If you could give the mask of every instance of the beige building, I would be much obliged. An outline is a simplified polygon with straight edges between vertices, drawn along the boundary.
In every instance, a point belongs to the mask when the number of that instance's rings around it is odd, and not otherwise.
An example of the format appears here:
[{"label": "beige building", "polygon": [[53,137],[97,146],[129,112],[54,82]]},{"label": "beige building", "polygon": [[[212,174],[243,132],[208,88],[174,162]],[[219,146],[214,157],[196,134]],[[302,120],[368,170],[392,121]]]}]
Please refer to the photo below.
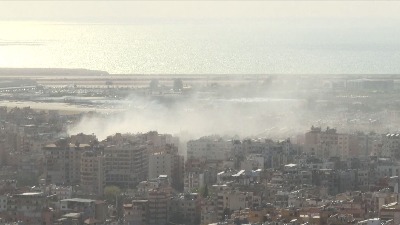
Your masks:
[{"label": "beige building", "polygon": [[310,131],[305,134],[305,147],[304,149],[306,153],[322,158],[327,159],[331,157],[339,157],[344,160],[359,155],[363,152],[363,148],[369,148],[361,143],[362,140],[355,135],[351,134],[341,134],[336,132],[336,129],[332,129],[328,127],[324,132],[318,127],[312,127]]},{"label": "beige building", "polygon": [[172,135],[168,134],[158,134],[158,132],[154,131],[144,134],[144,136],[146,143],[156,149],[159,147],[164,147],[162,146],[168,145],[179,146],[179,138],[177,137],[173,137]]},{"label": "beige building", "polygon": [[88,219],[96,219],[98,224],[104,223],[108,215],[107,214],[107,205],[104,201],[98,200],[78,198],[72,198],[70,199],[66,199],[60,200],[59,204],[60,208],[60,212],[64,214],[69,213],[79,213],[83,221],[87,220]]},{"label": "beige building", "polygon": [[8,164],[8,157],[7,157],[11,149],[9,144],[8,142],[5,134],[0,134],[0,166],[4,166]]},{"label": "beige building", "polygon": [[49,201],[49,197],[43,193],[39,192],[28,192],[30,193],[25,193],[13,195],[8,197],[7,206],[7,210],[3,218],[9,221],[20,221],[26,224],[37,225],[48,224],[48,225],[52,224],[51,221],[46,221],[43,216],[44,209],[48,206]]},{"label": "beige building", "polygon": [[384,220],[393,220],[393,224],[400,224],[400,206],[397,201],[392,203],[388,204],[382,206],[379,213],[379,218],[383,219]]},{"label": "beige building", "polygon": [[158,177],[160,175],[166,175],[170,178],[172,176],[175,158],[172,154],[164,152],[157,152],[159,153],[154,153],[149,156],[149,179],[153,179]]},{"label": "beige building", "polygon": [[211,184],[216,182],[216,177],[217,171],[216,173],[215,167],[213,167],[206,165],[205,161],[204,161],[197,159],[189,159],[185,162],[184,183],[184,191],[186,192],[190,192],[194,190],[198,190],[198,189],[206,184]]},{"label": "beige building", "polygon": [[165,145],[163,150],[160,152],[150,154],[149,158],[148,169],[148,175],[149,179],[153,179],[157,178],[161,175],[166,175],[171,179],[171,183],[174,188],[178,189],[182,189],[183,183],[184,161],[183,156],[178,155],[178,151],[176,147],[172,145]]},{"label": "beige building", "polygon": [[382,150],[381,154],[383,157],[400,159],[400,134],[387,134],[383,136],[382,141]]},{"label": "beige building", "polygon": [[242,170],[249,170],[264,169],[264,157],[260,154],[249,154],[246,158],[246,160],[242,161],[240,165]]},{"label": "beige building", "polygon": [[224,217],[224,213],[231,212],[231,211],[236,210],[253,207],[253,193],[251,192],[243,192],[236,190],[232,190],[229,188],[223,188],[223,190],[219,192],[218,193],[217,207],[218,211],[218,215],[219,219]]},{"label": "beige building", "polygon": [[83,144],[90,144],[97,140],[96,136],[94,134],[88,135],[82,133],[78,133],[80,134],[72,135],[70,137],[70,142],[74,144],[76,143]]},{"label": "beige building", "polygon": [[155,189],[149,191],[148,196],[148,211],[149,209],[148,225],[163,225],[167,224],[168,218],[168,206],[170,197],[168,193],[161,190]]},{"label": "beige building", "polygon": [[170,193],[167,192],[162,189],[155,188],[148,191],[146,198],[138,200],[132,200],[130,204],[123,204],[124,220],[124,224],[133,225],[163,225],[167,224],[169,217],[169,204],[171,197]]},{"label": "beige building", "polygon": [[169,221],[173,223],[186,224],[200,224],[201,207],[201,203],[200,198],[197,193],[187,193],[185,194],[181,194],[172,198],[170,202],[169,209],[169,214],[170,218]]},{"label": "beige building", "polygon": [[149,192],[156,190],[165,192],[168,195],[172,195],[174,192],[173,188],[172,188],[168,178],[166,175],[160,175],[158,178],[146,181],[143,181],[138,184],[136,188],[137,188],[137,192],[135,193],[137,197],[147,198],[149,196]]},{"label": "beige building", "polygon": [[103,163],[104,159],[102,155],[93,151],[84,151],[81,156],[81,172],[80,183],[81,187],[85,193],[87,193],[99,195],[103,194],[104,188],[104,174]]},{"label": "beige building", "polygon": [[105,147],[104,152],[104,179],[105,185],[116,185],[122,187],[133,187],[141,181],[146,180],[148,176],[148,153],[147,148],[145,145],[138,143],[122,142],[124,143],[113,145],[109,145]]},{"label": "beige building", "polygon": [[149,210],[149,204],[148,200],[134,200],[129,204],[125,204],[123,205],[124,213],[124,223],[128,225],[144,225],[148,224]]},{"label": "beige building", "polygon": [[53,144],[47,145],[43,148],[44,153],[45,157],[45,178],[47,183],[56,184],[79,184],[81,179],[80,177],[80,173],[81,155],[83,151],[90,149],[90,145],[80,145],[70,144],[68,139],[62,139]]},{"label": "beige building", "polygon": [[69,199],[71,198],[73,194],[73,190],[72,186],[65,186],[49,185],[49,186],[45,188],[48,194],[49,193],[51,195],[57,195],[57,199],[61,200],[65,199]]},{"label": "beige building", "polygon": [[200,224],[205,225],[209,224],[216,223],[222,219],[218,214],[218,210],[217,206],[216,201],[213,200],[208,198],[209,199],[203,199],[202,203],[201,204],[201,215]]},{"label": "beige building", "polygon": [[203,137],[197,140],[192,140],[187,143],[187,155],[188,159],[192,158],[203,159],[207,161],[221,160],[226,160],[229,158],[233,145],[231,141],[226,141],[221,138],[217,136],[206,136],[208,137]]},{"label": "beige building", "polygon": [[329,158],[335,156],[340,156],[337,143],[338,143],[338,134],[336,133],[336,129],[332,129],[328,128],[327,129],[326,131],[321,131],[321,128],[316,128],[312,127],[310,131],[306,133],[305,138],[305,149],[306,153],[312,154],[318,156],[316,157],[325,158]]},{"label": "beige building", "polygon": [[184,173],[184,190],[185,192],[189,192],[193,190],[197,190],[201,187],[204,186],[204,173],[200,171],[189,171]]}]

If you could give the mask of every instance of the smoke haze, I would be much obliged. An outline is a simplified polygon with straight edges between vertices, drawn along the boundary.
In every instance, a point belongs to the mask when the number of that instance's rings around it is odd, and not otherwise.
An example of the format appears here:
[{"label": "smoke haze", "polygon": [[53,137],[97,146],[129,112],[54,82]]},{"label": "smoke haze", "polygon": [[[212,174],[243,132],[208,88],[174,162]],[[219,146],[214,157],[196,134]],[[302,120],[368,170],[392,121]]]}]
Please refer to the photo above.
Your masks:
[{"label": "smoke haze", "polygon": [[207,135],[214,134],[231,136],[238,135],[242,137],[263,134],[272,128],[281,129],[281,134],[288,134],[289,130],[294,131],[304,126],[300,122],[300,117],[299,109],[303,101],[294,99],[282,99],[260,98],[200,99],[192,97],[174,102],[147,99],[143,97],[135,96],[131,96],[127,100],[124,106],[127,110],[123,112],[117,112],[111,115],[98,115],[86,116],[77,124],[69,128],[69,133],[93,133],[101,139],[118,132],[123,133],[127,132],[134,133],[155,130],[161,133],[168,133],[187,136],[191,138],[196,138]]}]

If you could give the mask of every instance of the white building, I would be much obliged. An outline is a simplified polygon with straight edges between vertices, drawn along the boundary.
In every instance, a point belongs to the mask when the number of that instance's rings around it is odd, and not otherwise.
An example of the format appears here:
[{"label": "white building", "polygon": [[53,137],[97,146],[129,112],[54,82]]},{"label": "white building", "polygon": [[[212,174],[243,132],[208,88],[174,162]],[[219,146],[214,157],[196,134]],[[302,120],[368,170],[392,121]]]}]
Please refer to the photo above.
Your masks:
[{"label": "white building", "polygon": [[149,179],[153,179],[157,178],[161,175],[166,175],[170,180],[174,188],[183,188],[183,182],[184,160],[183,156],[178,155],[176,150],[176,152],[163,151],[163,152],[154,153],[149,156],[148,173]]},{"label": "white building", "polygon": [[361,225],[378,225],[387,224],[385,223],[380,219],[378,218],[370,218],[372,219],[362,220],[364,221],[360,221],[356,224]]},{"label": "white building", "polygon": [[221,218],[223,217],[224,209],[235,210],[249,208],[253,207],[253,193],[251,192],[243,192],[235,190],[224,190],[226,191],[219,192],[218,195],[217,207],[219,216]]},{"label": "white building", "polygon": [[226,141],[221,138],[217,136],[209,136],[207,137],[203,137],[197,140],[192,140],[187,143],[187,158],[196,158],[198,159],[203,158],[208,161],[209,160],[226,160],[229,158],[233,145],[231,141]]},{"label": "white building", "polygon": [[62,186],[50,185],[50,193],[52,194],[56,194],[59,200],[68,199],[72,198],[73,190],[72,186]]}]

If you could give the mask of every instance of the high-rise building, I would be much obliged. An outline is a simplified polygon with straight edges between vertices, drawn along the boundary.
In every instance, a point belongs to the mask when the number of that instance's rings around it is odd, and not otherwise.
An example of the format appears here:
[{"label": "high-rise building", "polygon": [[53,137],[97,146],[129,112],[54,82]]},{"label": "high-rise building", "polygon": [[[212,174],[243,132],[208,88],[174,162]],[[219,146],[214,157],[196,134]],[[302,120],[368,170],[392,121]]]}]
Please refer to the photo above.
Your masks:
[{"label": "high-rise building", "polygon": [[165,145],[163,150],[159,152],[150,154],[148,166],[149,172],[148,174],[150,179],[158,178],[161,175],[167,175],[167,177],[171,178],[171,183],[174,188],[179,190],[183,188],[183,183],[184,161],[184,157],[179,155],[177,147],[173,145]]},{"label": "high-rise building", "polygon": [[148,208],[149,208],[148,200],[134,200],[129,204],[125,204],[123,205],[124,211],[124,222],[128,225],[144,225],[148,224],[149,212]]},{"label": "high-rise building", "polygon": [[80,145],[70,144],[68,139],[61,139],[55,143],[48,145],[43,148],[45,157],[45,178],[47,183],[56,184],[79,184],[81,179],[80,174],[81,156],[82,152],[91,148],[89,145]]},{"label": "high-rise building", "polygon": [[126,142],[119,144],[106,146],[104,150],[104,181],[106,185],[114,185],[122,187],[133,187],[139,183],[139,182],[147,179],[148,165],[148,153],[146,145],[139,143],[133,143]]},{"label": "high-rise building", "polygon": [[354,134],[345,134],[337,133],[335,129],[327,128],[326,131],[322,131],[320,127],[312,127],[310,131],[305,134],[305,147],[304,149],[307,154],[318,156],[316,157],[327,159],[331,157],[338,157],[342,159],[346,159],[357,156],[364,151],[362,148],[368,148],[368,145],[363,144],[361,138]]},{"label": "high-rise building", "polygon": [[197,140],[192,140],[187,143],[187,156],[190,160],[190,158],[195,158],[199,159],[202,158],[206,160],[206,161],[225,160],[229,158],[233,145],[231,141],[227,141],[217,136],[209,136],[207,137],[203,137]]},{"label": "high-rise building", "polygon": [[20,221],[26,224],[39,225],[44,224],[48,225],[52,224],[52,221],[45,221],[43,215],[44,211],[48,205],[49,197],[43,193],[39,192],[30,192],[28,193],[17,194],[9,197],[7,201],[7,210],[4,218],[9,221]]},{"label": "high-rise building", "polygon": [[400,159],[400,134],[387,134],[383,136],[382,141],[382,151],[381,153],[383,157],[393,158]]},{"label": "high-rise building", "polygon": [[80,185],[84,192],[89,193],[100,195],[103,194],[104,180],[104,173],[103,164],[104,158],[100,153],[93,151],[84,151],[81,156],[81,172]]},{"label": "high-rise building", "polygon": [[149,212],[148,223],[150,225],[163,225],[167,224],[168,220],[168,205],[169,199],[170,197],[168,193],[162,190],[154,189],[149,191],[148,196],[148,208]]}]

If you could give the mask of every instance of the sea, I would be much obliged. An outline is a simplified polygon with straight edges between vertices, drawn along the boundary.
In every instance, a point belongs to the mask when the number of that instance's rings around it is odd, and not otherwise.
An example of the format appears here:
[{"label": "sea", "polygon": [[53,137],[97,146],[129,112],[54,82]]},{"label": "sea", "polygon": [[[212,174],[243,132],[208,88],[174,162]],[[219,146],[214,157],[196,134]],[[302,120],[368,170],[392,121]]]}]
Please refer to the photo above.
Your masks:
[{"label": "sea", "polygon": [[0,67],[33,68],[83,68],[107,71],[114,74],[387,74],[400,73],[400,22],[395,20],[333,19],[279,19],[223,20],[142,20],[126,23],[72,22],[4,21],[0,22]]}]

